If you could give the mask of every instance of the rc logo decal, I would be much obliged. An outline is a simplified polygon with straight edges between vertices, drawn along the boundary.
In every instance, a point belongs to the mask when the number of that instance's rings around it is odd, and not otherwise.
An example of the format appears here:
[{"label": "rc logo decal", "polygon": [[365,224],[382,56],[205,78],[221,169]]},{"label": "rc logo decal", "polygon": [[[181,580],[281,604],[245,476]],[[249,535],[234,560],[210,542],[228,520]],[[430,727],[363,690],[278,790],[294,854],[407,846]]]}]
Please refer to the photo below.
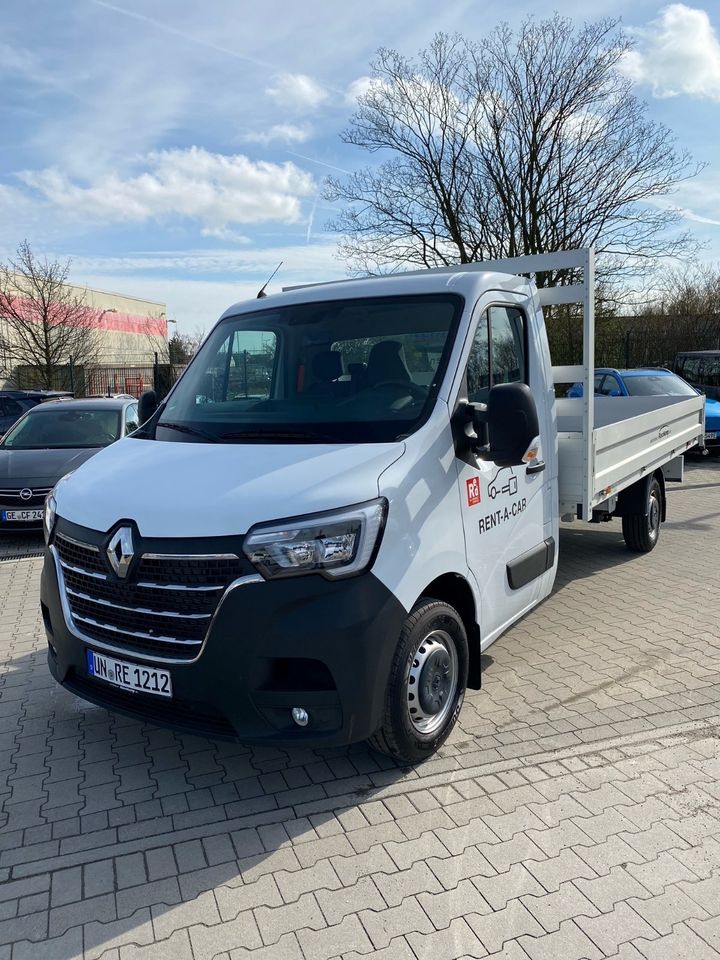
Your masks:
[{"label": "rc logo decal", "polygon": [[467,493],[467,498],[468,506],[472,507],[480,503],[481,501],[480,480],[479,475],[471,478],[467,479],[466,483]]}]

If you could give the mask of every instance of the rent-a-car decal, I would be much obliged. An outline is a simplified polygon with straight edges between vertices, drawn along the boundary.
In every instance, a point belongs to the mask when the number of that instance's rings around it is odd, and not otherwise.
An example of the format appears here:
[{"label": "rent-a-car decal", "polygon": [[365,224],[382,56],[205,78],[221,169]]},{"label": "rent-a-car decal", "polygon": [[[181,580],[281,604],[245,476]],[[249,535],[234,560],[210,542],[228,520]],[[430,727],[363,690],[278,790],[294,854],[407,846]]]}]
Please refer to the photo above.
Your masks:
[{"label": "rent-a-car decal", "polygon": [[[527,498],[516,498],[508,505],[497,509],[479,519],[479,533],[484,533],[520,514],[527,508]],[[488,486],[488,495],[493,500],[499,495],[504,493],[513,499],[517,497],[519,487],[517,478],[512,467],[503,467],[498,470]]]}]

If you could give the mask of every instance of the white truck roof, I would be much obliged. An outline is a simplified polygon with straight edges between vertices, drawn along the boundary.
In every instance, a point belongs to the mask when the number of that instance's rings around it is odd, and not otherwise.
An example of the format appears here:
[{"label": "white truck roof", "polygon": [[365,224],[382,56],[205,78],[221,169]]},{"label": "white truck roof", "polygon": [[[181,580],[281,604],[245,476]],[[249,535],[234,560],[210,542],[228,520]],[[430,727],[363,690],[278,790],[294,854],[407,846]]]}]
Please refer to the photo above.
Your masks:
[{"label": "white truck roof", "polygon": [[449,270],[441,269],[393,274],[376,277],[343,280],[284,288],[282,292],[268,295],[260,300],[241,301],[228,308],[222,318],[269,307],[324,301],[352,299],[393,295],[398,296],[448,292],[452,291],[463,295],[468,299],[474,299],[489,288],[527,294],[529,282],[526,278],[492,270],[478,270],[479,264],[474,264],[475,271]]}]

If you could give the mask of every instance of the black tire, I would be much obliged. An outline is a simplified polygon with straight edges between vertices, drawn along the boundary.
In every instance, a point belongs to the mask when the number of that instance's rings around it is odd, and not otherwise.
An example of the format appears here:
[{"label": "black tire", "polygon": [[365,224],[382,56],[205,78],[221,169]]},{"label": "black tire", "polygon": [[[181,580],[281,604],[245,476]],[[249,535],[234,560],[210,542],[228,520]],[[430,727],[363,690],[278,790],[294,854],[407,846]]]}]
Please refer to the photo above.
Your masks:
[{"label": "black tire", "polygon": [[660,527],[662,512],[662,491],[657,478],[653,477],[649,487],[648,500],[646,507],[647,512],[630,514],[622,517],[622,530],[626,545],[632,552],[647,553],[654,549],[659,539]]},{"label": "black tire", "polygon": [[370,738],[370,746],[404,764],[415,764],[428,758],[442,745],[455,725],[463,703],[468,671],[468,641],[463,621],[455,609],[445,603],[424,597],[419,600],[404,622],[391,667],[386,692],[383,719],[380,729]]}]

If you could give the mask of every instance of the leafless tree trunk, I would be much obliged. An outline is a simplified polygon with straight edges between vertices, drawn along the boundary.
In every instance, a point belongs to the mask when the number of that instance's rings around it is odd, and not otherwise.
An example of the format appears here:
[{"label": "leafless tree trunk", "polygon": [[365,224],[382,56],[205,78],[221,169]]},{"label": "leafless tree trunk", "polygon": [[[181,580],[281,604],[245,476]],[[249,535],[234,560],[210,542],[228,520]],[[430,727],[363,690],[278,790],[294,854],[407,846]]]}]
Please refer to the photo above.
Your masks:
[{"label": "leafless tree trunk", "polygon": [[668,230],[680,222],[680,214],[667,203],[655,203],[700,169],[686,152],[676,150],[670,130],[647,119],[644,107],[618,69],[632,42],[619,31],[617,21],[603,20],[576,29],[570,20],[556,15],[544,21],[527,20],[516,33],[504,24],[479,43],[439,33],[415,61],[393,50],[381,49],[372,65],[374,79],[342,137],[346,142],[386,157],[378,166],[328,181],[327,198],[345,205],[330,227],[344,235],[339,251],[355,274],[385,272],[414,265],[427,267],[595,245],[606,273],[638,270],[658,257],[683,255],[694,247],[690,235]]},{"label": "leafless tree trunk", "polygon": [[38,258],[32,251],[28,242],[22,241],[15,258],[0,266],[0,316],[4,322],[6,347],[13,366],[28,366],[35,371],[41,386],[50,389],[55,385],[56,371],[72,362],[77,366],[89,365],[96,360],[100,343],[99,325],[106,311],[91,308],[68,284],[70,260],[63,263]]}]

